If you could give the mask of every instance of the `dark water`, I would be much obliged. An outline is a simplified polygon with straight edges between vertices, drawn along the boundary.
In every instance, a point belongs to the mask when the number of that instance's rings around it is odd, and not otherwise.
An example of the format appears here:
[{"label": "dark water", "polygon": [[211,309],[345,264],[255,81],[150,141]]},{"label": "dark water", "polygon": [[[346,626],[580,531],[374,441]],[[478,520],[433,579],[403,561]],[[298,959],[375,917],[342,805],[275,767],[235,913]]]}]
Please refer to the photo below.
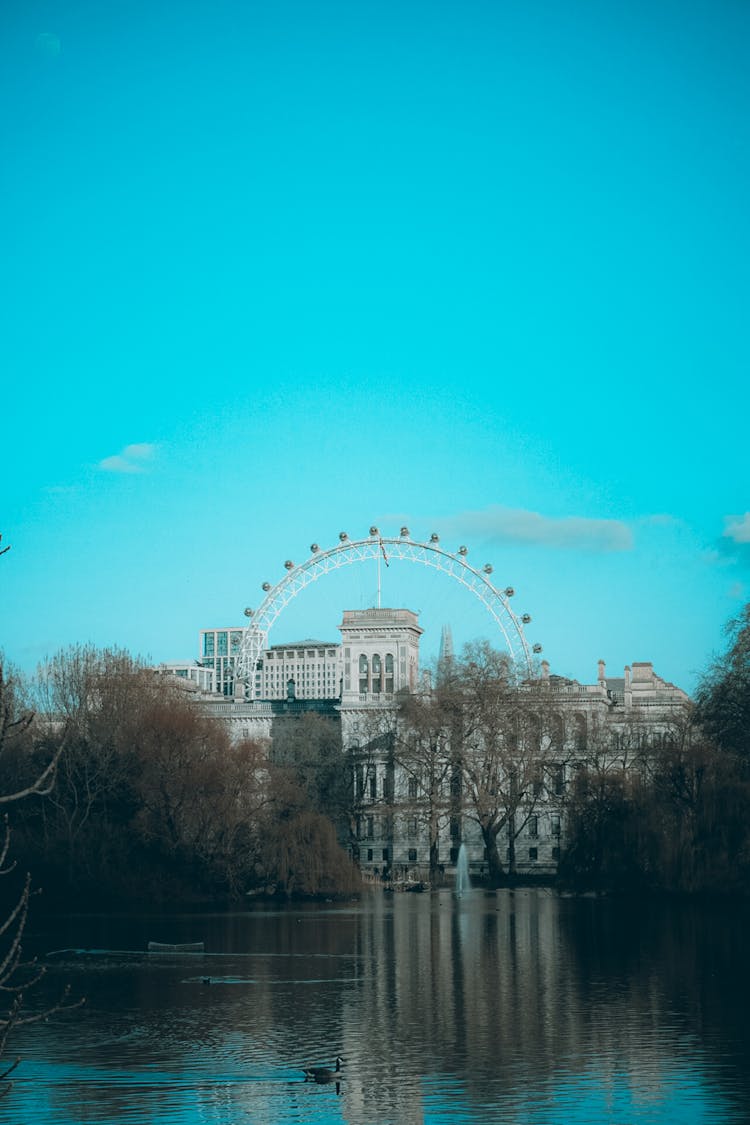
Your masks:
[{"label": "dark water", "polygon": [[[49,957],[47,1000],[65,983],[88,1000],[84,1010],[17,1032],[9,1053],[23,1056],[11,1094],[0,1102],[0,1122],[196,1125],[326,1122],[420,1125],[424,1123],[682,1123],[750,1122],[749,916],[747,910],[563,898],[542,889],[516,892],[382,896],[344,906],[261,909],[236,914],[112,919],[74,917],[28,932],[27,950],[88,949]],[[146,955],[147,940],[204,940],[207,955]],[[319,1085],[302,1081],[303,1066],[332,1063],[339,1052],[345,1059],[341,1084]],[[28,1001],[41,1004],[43,992],[36,988]]]}]

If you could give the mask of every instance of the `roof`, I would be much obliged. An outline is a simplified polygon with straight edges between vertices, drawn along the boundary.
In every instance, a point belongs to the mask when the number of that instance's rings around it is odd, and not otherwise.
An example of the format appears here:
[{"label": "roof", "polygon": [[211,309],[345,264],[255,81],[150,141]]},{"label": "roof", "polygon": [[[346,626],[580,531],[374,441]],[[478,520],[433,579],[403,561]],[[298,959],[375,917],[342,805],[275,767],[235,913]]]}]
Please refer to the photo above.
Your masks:
[{"label": "roof", "polygon": [[339,647],[341,641],[327,641],[311,638],[270,645],[270,649],[274,650],[279,649],[304,648],[321,647]]}]

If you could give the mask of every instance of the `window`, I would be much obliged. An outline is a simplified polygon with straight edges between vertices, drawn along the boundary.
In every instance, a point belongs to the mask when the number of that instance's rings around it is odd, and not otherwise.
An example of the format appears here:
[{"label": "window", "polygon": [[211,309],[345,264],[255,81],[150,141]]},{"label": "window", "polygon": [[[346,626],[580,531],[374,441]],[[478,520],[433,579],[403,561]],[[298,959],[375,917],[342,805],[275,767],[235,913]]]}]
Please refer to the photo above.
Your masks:
[{"label": "window", "polygon": [[376,776],[373,772],[369,778],[369,789],[370,797],[374,800],[377,796],[377,780]]},{"label": "window", "polygon": [[528,824],[528,835],[533,838],[536,838],[538,835],[538,818],[535,814],[529,817]]},{"label": "window", "polygon": [[372,690],[374,694],[379,694],[381,690],[381,660],[380,655],[376,653],[372,658]]},{"label": "window", "polygon": [[529,847],[529,861],[536,861],[538,857],[538,851],[537,847]]},{"label": "window", "polygon": [[408,797],[411,799],[417,799],[417,781],[416,777],[409,777],[408,782]]},{"label": "window", "polygon": [[460,838],[461,830],[460,819],[453,817],[450,822],[450,835],[452,839]]},{"label": "window", "polygon": [[365,830],[367,838],[372,838],[374,835],[374,816],[368,815],[365,819]]},{"label": "window", "polygon": [[560,837],[561,831],[561,827],[560,816],[554,813],[551,817],[551,833],[553,837]]},{"label": "window", "polygon": [[552,851],[552,859],[555,861],[559,861],[560,855],[560,850],[559,846],[553,846]]},{"label": "window", "polygon": [[367,852],[367,860],[368,862],[372,862],[373,858],[373,849],[368,847]]},{"label": "window", "polygon": [[203,651],[205,656],[213,657],[215,654],[215,637],[213,633],[206,633],[204,636],[204,647]]},{"label": "window", "polygon": [[227,631],[217,633],[217,654],[220,656],[226,656],[228,653],[228,640]]},{"label": "window", "polygon": [[382,849],[382,857],[383,861],[388,862],[389,858],[389,850],[387,847]]},{"label": "window", "polygon": [[365,694],[368,690],[369,669],[367,657],[363,654],[359,658],[359,691]]},{"label": "window", "polygon": [[418,860],[418,856],[417,849],[411,847],[408,851],[408,863],[416,863]]},{"label": "window", "polygon": [[394,687],[394,662],[392,654],[386,654],[385,659],[385,689],[386,693],[393,693]]},{"label": "window", "polygon": [[414,817],[410,817],[407,822],[407,830],[408,838],[415,839],[418,837],[418,820],[416,816]]}]

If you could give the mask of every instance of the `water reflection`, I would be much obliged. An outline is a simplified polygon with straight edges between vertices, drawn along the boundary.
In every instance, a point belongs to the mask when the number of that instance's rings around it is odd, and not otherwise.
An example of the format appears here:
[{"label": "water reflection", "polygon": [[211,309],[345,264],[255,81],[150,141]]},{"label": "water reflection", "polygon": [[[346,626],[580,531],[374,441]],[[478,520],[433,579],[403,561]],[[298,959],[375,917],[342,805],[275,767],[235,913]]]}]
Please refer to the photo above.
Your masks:
[{"label": "water reflection", "polygon": [[[13,1047],[24,1059],[11,1095],[0,1103],[0,1122],[94,1122],[227,1125],[237,1122],[337,1122],[418,1125],[427,1122],[628,1122],[745,1122],[750,1120],[749,1041],[741,998],[747,994],[746,918],[723,910],[672,905],[635,907],[603,901],[566,899],[540,889],[490,894],[475,889],[464,895],[380,895],[346,907],[262,909],[240,914],[123,919],[73,918],[28,935],[38,950],[89,950],[59,953],[49,961],[48,997],[38,991],[32,1002],[41,1004],[65,981],[88,998],[87,1010],[20,1032]],[[331,1064],[338,1053],[345,1059],[340,1089],[303,1082],[305,1067]],[[146,955],[147,940],[205,941],[207,955]]]}]

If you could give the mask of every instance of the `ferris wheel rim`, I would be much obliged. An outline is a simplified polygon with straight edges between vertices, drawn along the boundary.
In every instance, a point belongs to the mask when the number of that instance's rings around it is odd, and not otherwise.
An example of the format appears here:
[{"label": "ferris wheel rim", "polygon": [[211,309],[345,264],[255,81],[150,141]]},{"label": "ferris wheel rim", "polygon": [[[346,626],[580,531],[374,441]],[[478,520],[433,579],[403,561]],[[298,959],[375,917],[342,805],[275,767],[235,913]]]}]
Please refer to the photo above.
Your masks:
[{"label": "ferris wheel rim", "polygon": [[387,564],[390,558],[427,565],[452,578],[478,597],[502,632],[506,645],[514,659],[521,659],[532,675],[532,655],[542,651],[540,644],[530,645],[522,627],[531,620],[529,614],[517,615],[508,602],[515,592],[509,585],[502,591],[490,581],[491,565],[486,563],[481,572],[467,561],[468,547],[462,546],[452,553],[442,546],[436,533],[431,534],[429,541],[414,540],[405,527],[398,536],[382,535],[377,528],[371,528],[369,536],[353,540],[344,532],[339,533],[339,543],[323,551],[317,544],[312,544],[309,557],[298,566],[288,559],[285,563],[287,574],[275,585],[265,582],[263,586],[265,596],[257,610],[246,609],[245,613],[252,622],[244,629],[238,668],[240,678],[248,682],[261,651],[267,644],[268,633],[282,612],[299,593],[314,581],[346,565],[379,558],[381,551]]}]

